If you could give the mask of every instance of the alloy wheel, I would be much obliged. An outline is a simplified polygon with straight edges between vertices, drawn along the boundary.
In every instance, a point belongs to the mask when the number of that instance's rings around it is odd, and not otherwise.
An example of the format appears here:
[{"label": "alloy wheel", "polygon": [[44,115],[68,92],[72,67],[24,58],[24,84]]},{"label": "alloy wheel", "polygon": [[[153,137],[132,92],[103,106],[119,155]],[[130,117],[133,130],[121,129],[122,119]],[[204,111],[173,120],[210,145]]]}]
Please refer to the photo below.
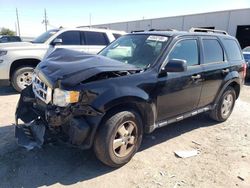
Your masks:
[{"label": "alloy wheel", "polygon": [[123,123],[118,127],[114,140],[113,141],[113,151],[117,157],[124,157],[126,156],[132,151],[136,144],[137,138],[137,128],[134,122],[132,121],[127,121]]}]

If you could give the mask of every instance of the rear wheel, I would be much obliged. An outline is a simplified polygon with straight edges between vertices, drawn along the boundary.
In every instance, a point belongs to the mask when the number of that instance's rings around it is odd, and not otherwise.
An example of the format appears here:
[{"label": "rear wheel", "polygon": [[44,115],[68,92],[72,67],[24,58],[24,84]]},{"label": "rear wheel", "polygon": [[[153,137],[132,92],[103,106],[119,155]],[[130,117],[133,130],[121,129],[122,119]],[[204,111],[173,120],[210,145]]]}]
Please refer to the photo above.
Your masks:
[{"label": "rear wheel", "polygon": [[11,80],[12,86],[19,92],[20,92],[24,89],[29,85],[32,83],[32,77],[34,69],[34,67],[30,66],[24,66],[17,68],[12,75]]},{"label": "rear wheel", "polygon": [[141,119],[137,113],[129,111],[123,111],[115,114],[108,118],[100,128],[97,134],[94,144],[94,150],[96,154],[97,158],[107,165],[113,167],[119,167],[127,163],[132,158],[139,148],[141,144],[143,131]]},{"label": "rear wheel", "polygon": [[236,98],[236,94],[234,88],[229,86],[224,92],[220,99],[218,104],[210,113],[210,117],[215,120],[221,122],[222,122],[228,119],[231,114],[233,110]]}]

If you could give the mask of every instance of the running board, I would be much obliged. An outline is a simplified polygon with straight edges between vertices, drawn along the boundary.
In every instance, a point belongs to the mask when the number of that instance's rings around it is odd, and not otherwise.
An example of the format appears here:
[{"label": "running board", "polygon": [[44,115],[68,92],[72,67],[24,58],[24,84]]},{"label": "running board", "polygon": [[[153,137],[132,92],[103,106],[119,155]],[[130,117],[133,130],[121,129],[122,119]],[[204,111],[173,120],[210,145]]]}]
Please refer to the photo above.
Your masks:
[{"label": "running board", "polygon": [[170,124],[173,123],[177,122],[182,120],[196,115],[210,110],[212,109],[212,106],[208,106],[201,108],[197,110],[189,112],[179,116],[169,119],[165,121],[163,121],[159,123],[154,125],[154,129],[162,127]]}]

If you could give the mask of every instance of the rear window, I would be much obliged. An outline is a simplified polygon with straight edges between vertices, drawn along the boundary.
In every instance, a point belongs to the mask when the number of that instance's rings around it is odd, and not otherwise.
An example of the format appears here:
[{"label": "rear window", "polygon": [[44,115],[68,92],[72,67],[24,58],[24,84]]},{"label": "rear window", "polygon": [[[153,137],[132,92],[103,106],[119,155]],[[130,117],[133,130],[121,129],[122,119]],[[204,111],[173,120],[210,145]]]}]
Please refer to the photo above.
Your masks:
[{"label": "rear window", "polygon": [[84,31],[85,40],[85,44],[88,45],[105,45],[105,46],[109,44],[107,37],[105,33],[97,32],[92,32],[86,31],[85,33]]},{"label": "rear window", "polygon": [[113,33],[114,38],[116,39],[122,36],[121,34]]},{"label": "rear window", "polygon": [[203,39],[204,55],[204,63],[207,63],[220,62],[224,61],[224,57],[223,50],[221,46],[218,41],[219,40],[213,39]]},{"label": "rear window", "polygon": [[241,50],[240,50],[239,46],[235,40],[229,39],[224,39],[223,42],[225,49],[227,53],[228,60],[234,61],[241,60],[242,60]]}]

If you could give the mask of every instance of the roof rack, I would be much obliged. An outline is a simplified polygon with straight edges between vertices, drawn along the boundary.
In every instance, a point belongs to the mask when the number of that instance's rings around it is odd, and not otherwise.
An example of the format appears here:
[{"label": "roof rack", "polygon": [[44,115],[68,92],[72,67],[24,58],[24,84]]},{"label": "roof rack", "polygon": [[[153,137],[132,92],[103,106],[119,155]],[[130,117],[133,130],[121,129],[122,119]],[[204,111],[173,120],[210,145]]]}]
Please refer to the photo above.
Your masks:
[{"label": "roof rack", "polygon": [[175,29],[167,28],[169,29],[151,29],[147,31],[178,31]]},{"label": "roof rack", "polygon": [[151,29],[147,30],[139,30],[131,31],[131,33],[143,32],[147,32],[160,31],[177,31],[179,30],[171,29]]},{"label": "roof rack", "polygon": [[189,31],[190,32],[202,32],[213,33],[217,33],[227,35],[229,34],[225,31],[221,30],[208,29],[202,28],[196,28],[192,27]]}]

